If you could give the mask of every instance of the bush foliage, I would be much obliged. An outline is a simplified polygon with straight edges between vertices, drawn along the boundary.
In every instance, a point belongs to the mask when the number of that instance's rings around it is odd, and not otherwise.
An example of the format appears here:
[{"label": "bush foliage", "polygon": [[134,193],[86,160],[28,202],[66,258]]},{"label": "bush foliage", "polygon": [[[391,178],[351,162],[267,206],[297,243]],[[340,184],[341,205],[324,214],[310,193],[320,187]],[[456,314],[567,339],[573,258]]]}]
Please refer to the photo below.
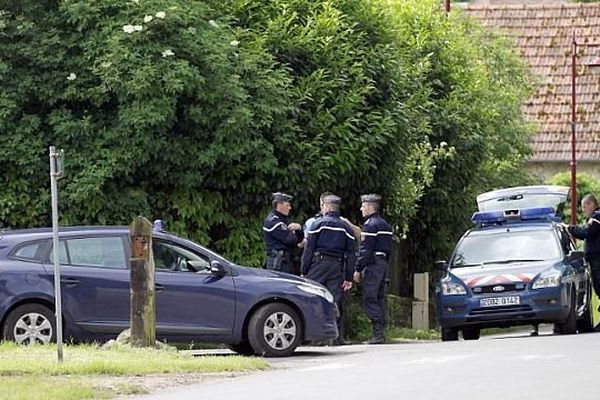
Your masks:
[{"label": "bush foliage", "polygon": [[407,234],[413,268],[419,269],[448,249],[474,207],[474,194],[494,187],[527,181],[521,169],[530,130],[524,123],[519,108],[530,87],[525,69],[508,45],[457,14],[447,19],[436,0],[395,0],[209,0],[24,0],[19,2],[0,0],[0,134],[4,150],[0,155],[0,223],[11,228],[49,225],[48,145],[65,149],[65,176],[60,185],[61,224],[127,224],[138,213],[167,220],[169,228],[222,252],[240,263],[259,266],[263,258],[260,224],[268,208],[270,191],[285,190],[295,194],[295,217],[302,218],[315,211],[317,194],[326,189],[342,194],[347,213],[356,220],[359,194],[377,191],[385,196],[387,215],[400,235]]},{"label": "bush foliage", "polygon": [[[592,194],[597,197],[600,196],[600,180],[589,174],[578,172],[576,178],[576,200],[578,211],[577,220],[579,224],[583,224],[587,221],[587,217],[582,212],[580,206],[582,197],[588,194]],[[571,177],[570,171],[568,172],[558,173],[548,180],[548,184],[564,186],[570,187]],[[563,220],[566,224],[570,222],[571,212],[571,196],[569,196],[563,210]]]}]

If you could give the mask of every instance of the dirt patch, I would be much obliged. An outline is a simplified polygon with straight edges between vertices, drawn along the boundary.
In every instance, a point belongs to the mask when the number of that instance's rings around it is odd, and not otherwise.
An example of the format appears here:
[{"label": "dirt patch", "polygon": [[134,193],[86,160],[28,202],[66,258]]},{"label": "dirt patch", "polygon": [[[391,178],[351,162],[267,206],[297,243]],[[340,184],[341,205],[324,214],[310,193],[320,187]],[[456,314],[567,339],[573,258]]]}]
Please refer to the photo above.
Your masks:
[{"label": "dirt patch", "polygon": [[228,373],[177,373],[155,374],[139,376],[114,376],[96,377],[92,378],[94,386],[101,391],[107,391],[116,395],[115,399],[126,399],[132,396],[153,393],[167,388],[178,387],[212,381],[233,378],[250,374],[242,372]]}]

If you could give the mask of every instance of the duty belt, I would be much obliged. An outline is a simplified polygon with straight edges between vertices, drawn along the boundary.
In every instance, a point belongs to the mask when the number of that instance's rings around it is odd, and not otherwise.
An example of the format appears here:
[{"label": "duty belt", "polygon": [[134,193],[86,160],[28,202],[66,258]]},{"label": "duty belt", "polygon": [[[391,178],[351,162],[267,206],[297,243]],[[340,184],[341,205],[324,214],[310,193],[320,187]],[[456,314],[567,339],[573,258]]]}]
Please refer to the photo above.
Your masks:
[{"label": "duty belt", "polygon": [[333,260],[341,262],[345,260],[343,255],[336,255],[323,253],[319,252],[315,252],[313,255],[313,261],[320,260]]}]

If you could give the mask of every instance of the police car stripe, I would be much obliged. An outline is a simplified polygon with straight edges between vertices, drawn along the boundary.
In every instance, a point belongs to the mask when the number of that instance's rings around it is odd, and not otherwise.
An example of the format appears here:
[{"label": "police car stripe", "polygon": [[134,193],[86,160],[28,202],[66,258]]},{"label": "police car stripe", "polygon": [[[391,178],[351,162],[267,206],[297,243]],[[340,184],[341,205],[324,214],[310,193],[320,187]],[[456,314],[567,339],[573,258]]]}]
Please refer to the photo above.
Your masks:
[{"label": "police car stripe", "polygon": [[393,232],[387,231],[379,231],[375,233],[363,232],[365,231],[361,232],[361,235],[370,236],[387,235],[393,235]]},{"label": "police car stripe", "polygon": [[276,224],[271,228],[269,229],[263,226],[263,230],[267,232],[270,232],[274,230],[279,226],[282,225],[286,225],[282,222],[280,222]]},{"label": "police car stripe", "polygon": [[325,226],[322,226],[318,229],[313,231],[309,231],[308,234],[313,234],[318,233],[322,230],[324,229],[326,230],[341,231],[349,238],[353,240],[355,240],[354,236],[352,236],[343,228],[332,227],[324,225]]}]

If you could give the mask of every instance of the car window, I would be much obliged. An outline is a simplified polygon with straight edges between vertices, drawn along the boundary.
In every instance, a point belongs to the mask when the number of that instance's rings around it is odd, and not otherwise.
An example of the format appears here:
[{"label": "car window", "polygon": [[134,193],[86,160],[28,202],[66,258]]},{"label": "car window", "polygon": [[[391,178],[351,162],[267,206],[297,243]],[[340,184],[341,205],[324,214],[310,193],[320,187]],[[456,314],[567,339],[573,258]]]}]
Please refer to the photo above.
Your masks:
[{"label": "car window", "polygon": [[47,242],[45,241],[38,241],[36,242],[26,243],[21,245],[14,250],[13,251],[10,256],[12,258],[16,258],[24,260],[41,261],[42,254]]},{"label": "car window", "polygon": [[[155,269],[158,271],[169,271],[192,272],[208,270],[211,261],[206,257],[201,256],[187,249],[171,243],[158,240],[153,240],[153,253],[155,264]],[[193,265],[188,262],[194,261]]]},{"label": "car window", "polygon": [[[60,263],[66,265],[89,266],[106,268],[123,269],[127,268],[127,264],[125,254],[122,238],[117,236],[109,237],[75,238],[71,239],[61,240],[59,249],[60,253]],[[53,254],[51,251],[50,256],[50,261],[53,261]]]},{"label": "car window", "polygon": [[555,259],[561,256],[561,249],[553,230],[529,230],[527,231],[502,231],[495,233],[476,234],[467,236],[460,241],[452,261],[452,267],[466,266],[519,261],[529,262]]},{"label": "car window", "polygon": [[559,230],[561,238],[561,245],[565,254],[569,254],[572,251],[577,249],[566,229],[559,227]]},{"label": "car window", "polygon": [[[68,255],[67,254],[66,245],[64,241],[60,241],[59,246],[59,261],[61,265],[68,265],[69,263]],[[49,256],[49,260],[52,264],[54,261],[53,245],[52,245],[50,251]]]}]

